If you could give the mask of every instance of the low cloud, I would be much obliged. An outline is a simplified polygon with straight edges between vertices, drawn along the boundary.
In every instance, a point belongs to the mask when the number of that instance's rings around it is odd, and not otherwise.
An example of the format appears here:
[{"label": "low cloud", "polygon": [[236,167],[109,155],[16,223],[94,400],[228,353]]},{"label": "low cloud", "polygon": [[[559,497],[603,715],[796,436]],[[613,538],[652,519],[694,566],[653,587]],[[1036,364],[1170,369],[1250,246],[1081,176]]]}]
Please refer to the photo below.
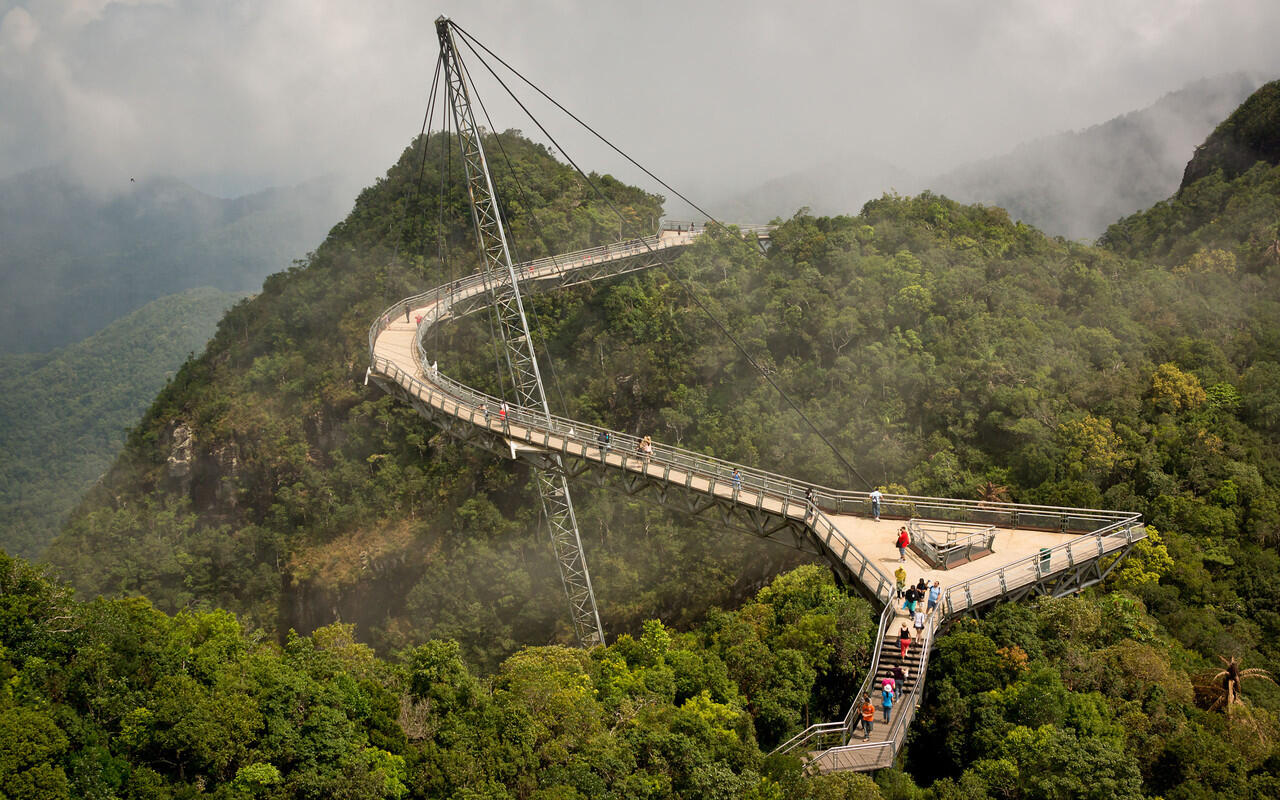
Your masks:
[{"label": "low cloud", "polygon": [[[437,52],[434,17],[447,14],[660,174],[682,187],[725,192],[852,152],[925,173],[1007,150],[1021,140],[1096,123],[1141,106],[1197,78],[1238,69],[1280,74],[1273,32],[1280,29],[1280,4],[1258,0],[1204,1],[1087,0],[1067,5],[1001,1],[978,4],[938,0],[909,4],[740,2],[615,4],[576,0],[545,3],[487,0],[426,5],[415,1],[275,0],[271,2],[154,2],[18,0],[0,10],[0,177],[47,163],[66,163],[101,185],[122,185],[131,177],[164,174],[245,190],[339,172],[367,185],[391,163],[420,126]],[[557,119],[555,132],[584,165],[639,180],[615,158]],[[488,81],[481,81],[495,124],[537,134]]]}]

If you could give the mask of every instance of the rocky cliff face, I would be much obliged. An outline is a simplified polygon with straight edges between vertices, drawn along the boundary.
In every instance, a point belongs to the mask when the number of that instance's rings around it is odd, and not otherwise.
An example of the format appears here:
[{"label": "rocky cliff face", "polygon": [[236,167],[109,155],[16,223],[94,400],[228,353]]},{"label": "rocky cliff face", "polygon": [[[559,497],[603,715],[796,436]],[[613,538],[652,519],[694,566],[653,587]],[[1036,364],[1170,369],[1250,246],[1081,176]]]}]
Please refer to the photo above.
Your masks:
[{"label": "rocky cliff face", "polygon": [[1232,180],[1261,160],[1271,164],[1280,164],[1280,81],[1273,81],[1260,88],[1223,122],[1219,125],[1206,141],[1196,149],[1195,155],[1187,165],[1179,191],[1218,170],[1222,170],[1225,180]]}]

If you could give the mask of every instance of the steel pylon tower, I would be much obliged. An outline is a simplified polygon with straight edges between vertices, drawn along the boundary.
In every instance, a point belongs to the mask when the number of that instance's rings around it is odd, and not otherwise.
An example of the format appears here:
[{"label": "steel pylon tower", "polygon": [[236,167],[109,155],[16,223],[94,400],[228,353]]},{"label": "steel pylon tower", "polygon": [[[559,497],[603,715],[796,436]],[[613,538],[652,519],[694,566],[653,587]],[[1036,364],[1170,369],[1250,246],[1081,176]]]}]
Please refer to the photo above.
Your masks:
[{"label": "steel pylon tower", "polygon": [[[455,47],[450,19],[442,16],[436,22],[450,105],[460,145],[485,279],[492,296],[518,406],[542,414],[550,427],[551,417],[523,304],[492,179],[472,109],[468,76]],[[567,482],[559,463],[555,471],[533,469],[578,640],[586,648],[605,641]],[[549,456],[559,462],[559,454]]]}]

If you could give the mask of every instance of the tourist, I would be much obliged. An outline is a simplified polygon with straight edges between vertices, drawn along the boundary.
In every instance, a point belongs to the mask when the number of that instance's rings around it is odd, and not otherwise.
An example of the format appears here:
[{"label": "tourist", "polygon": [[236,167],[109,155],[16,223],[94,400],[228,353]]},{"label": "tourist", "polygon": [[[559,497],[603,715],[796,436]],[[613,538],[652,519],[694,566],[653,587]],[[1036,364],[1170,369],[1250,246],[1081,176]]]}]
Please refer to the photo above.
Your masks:
[{"label": "tourist", "polygon": [[931,615],[939,603],[940,595],[940,582],[935,580],[929,589],[927,596],[928,600],[927,605],[927,610]]},{"label": "tourist", "polygon": [[909,616],[914,615],[916,608],[916,603],[920,600],[920,596],[914,586],[908,588],[904,593],[904,603],[903,608]]},{"label": "tourist", "polygon": [[905,660],[911,644],[911,635],[908,625],[904,622],[901,627],[899,634],[900,657]]},{"label": "tourist", "polygon": [[872,507],[872,512],[873,516],[876,521],[880,521],[882,494],[877,486],[869,495]]},{"label": "tourist", "polygon": [[886,687],[881,689],[882,697],[883,719],[885,723],[889,723],[892,708],[894,701],[894,693],[892,689]]},{"label": "tourist", "polygon": [[899,691],[904,691],[905,689],[906,672],[900,664],[894,664],[890,671],[892,676]]},{"label": "tourist", "polygon": [[902,526],[899,532],[895,542],[900,554],[900,561],[904,563],[906,559],[905,554],[910,542],[910,538],[906,526]]},{"label": "tourist", "polygon": [[860,710],[862,725],[864,732],[863,741],[869,739],[873,728],[874,718],[874,709],[869,696],[864,696]]},{"label": "tourist", "polygon": [[899,565],[894,574],[896,585],[896,598],[900,600],[903,599],[907,575],[904,567]]}]

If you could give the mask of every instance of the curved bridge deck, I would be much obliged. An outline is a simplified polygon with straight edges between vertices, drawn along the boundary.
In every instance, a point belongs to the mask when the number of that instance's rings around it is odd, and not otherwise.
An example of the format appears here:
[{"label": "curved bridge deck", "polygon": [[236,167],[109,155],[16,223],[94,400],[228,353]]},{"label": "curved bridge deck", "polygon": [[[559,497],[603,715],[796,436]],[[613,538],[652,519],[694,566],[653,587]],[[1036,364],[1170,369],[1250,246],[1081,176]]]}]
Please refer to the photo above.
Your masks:
[{"label": "curved bridge deck", "polygon": [[[905,519],[921,519],[995,526],[992,554],[946,570],[935,569],[914,553],[907,553],[908,582],[939,580],[942,589],[941,612],[932,616],[929,633],[949,619],[1004,599],[1015,599],[1034,592],[1061,595],[1102,580],[1116,561],[1105,556],[1125,554],[1145,534],[1140,515],[1121,512],[885,495],[879,520],[873,519],[868,493],[823,487],[655,442],[651,456],[638,453],[638,438],[615,430],[609,448],[598,441],[602,428],[513,406],[504,419],[499,412],[501,401],[446,377],[427,362],[420,342],[429,327],[486,307],[492,294],[484,275],[477,274],[407,299],[388,308],[370,328],[371,377],[453,435],[573,477],[611,483],[687,513],[713,517],[715,521],[822,555],[845,582],[884,604],[880,636],[883,640],[893,611],[894,581],[890,576],[900,563],[893,536]],[[694,244],[703,231],[665,231],[659,235],[520,264],[514,268],[520,283],[542,288],[572,285],[656,266],[667,252]],[[918,698],[914,693],[901,704],[902,730],[879,743],[850,744],[852,720],[813,726],[782,749],[810,754],[811,769],[870,769],[891,763]],[[916,693],[922,685],[928,647],[922,649]],[[814,493],[816,508],[805,500],[807,489]],[[506,280],[493,289],[510,291]]]}]

